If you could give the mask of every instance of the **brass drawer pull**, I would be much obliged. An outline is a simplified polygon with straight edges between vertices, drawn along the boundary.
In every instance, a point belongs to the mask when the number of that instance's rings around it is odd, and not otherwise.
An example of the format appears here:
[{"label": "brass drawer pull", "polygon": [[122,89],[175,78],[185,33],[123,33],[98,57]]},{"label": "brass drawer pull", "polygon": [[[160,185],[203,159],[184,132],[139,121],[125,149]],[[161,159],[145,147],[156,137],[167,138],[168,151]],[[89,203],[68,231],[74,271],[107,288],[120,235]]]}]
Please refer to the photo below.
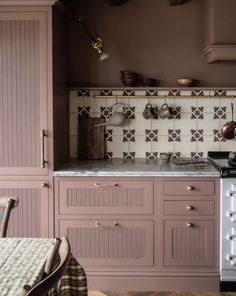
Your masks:
[{"label": "brass drawer pull", "polygon": [[44,188],[44,187],[48,187],[48,183],[44,182],[45,183],[41,183],[41,187]]},{"label": "brass drawer pull", "polygon": [[194,207],[190,205],[187,205],[186,208],[186,210],[190,211],[194,210]]},{"label": "brass drawer pull", "polygon": [[192,223],[188,223],[185,225],[189,228],[193,227],[195,225]]},{"label": "brass drawer pull", "polygon": [[98,222],[95,223],[96,227],[106,228],[110,228],[119,227],[120,226],[116,221],[115,223],[111,225],[101,224]]},{"label": "brass drawer pull", "polygon": [[94,185],[99,188],[103,187],[101,188],[108,187],[116,187],[120,186],[116,183],[110,185],[106,184],[101,184],[95,183]]},{"label": "brass drawer pull", "polygon": [[41,168],[45,168],[46,164],[45,157],[45,143],[46,131],[44,130],[40,130],[41,142]]},{"label": "brass drawer pull", "polygon": [[194,190],[194,187],[189,185],[188,187],[187,185],[187,190],[190,191]]}]

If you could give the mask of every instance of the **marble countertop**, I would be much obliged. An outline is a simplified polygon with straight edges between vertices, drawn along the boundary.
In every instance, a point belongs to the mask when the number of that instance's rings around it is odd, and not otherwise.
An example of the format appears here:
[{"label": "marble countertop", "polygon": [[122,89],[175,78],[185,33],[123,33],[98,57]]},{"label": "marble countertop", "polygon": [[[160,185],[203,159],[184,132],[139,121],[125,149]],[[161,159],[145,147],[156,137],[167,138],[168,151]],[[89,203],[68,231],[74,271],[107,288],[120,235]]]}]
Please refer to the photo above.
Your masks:
[{"label": "marble countertop", "polygon": [[214,177],[221,176],[219,172],[210,162],[208,166],[195,165],[197,164],[178,165],[174,164],[172,160],[168,162],[164,161],[160,159],[149,160],[145,159],[136,159],[132,160],[122,159],[113,159],[87,160],[81,160],[75,159],[69,161],[62,166],[58,169],[54,171],[54,176],[80,176],[89,177],[102,176],[106,177],[113,176],[131,176],[140,177],[151,176],[155,177],[156,176],[160,177],[165,176],[199,176]]}]

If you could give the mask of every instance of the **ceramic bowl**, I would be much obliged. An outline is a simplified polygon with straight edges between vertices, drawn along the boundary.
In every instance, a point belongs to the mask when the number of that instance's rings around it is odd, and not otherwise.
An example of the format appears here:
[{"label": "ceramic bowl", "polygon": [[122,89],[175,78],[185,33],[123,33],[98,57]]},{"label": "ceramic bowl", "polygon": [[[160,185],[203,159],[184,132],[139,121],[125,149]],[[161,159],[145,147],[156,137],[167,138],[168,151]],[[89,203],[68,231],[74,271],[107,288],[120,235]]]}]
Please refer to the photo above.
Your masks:
[{"label": "ceramic bowl", "polygon": [[188,87],[192,85],[193,83],[193,79],[189,78],[180,78],[182,79],[177,79],[177,82],[178,86],[183,87]]},{"label": "ceramic bowl", "polygon": [[160,155],[160,159],[162,160],[169,161],[172,155],[172,153],[170,152],[161,152]]}]

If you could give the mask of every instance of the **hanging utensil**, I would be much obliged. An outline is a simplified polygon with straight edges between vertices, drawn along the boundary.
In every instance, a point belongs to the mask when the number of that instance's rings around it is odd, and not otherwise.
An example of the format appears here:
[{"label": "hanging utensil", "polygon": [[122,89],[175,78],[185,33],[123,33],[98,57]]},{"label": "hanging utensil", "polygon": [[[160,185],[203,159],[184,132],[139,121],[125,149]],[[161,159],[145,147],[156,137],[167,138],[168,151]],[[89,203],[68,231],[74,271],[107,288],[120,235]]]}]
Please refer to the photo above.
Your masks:
[{"label": "hanging utensil", "polygon": [[233,102],[231,100],[231,105],[232,119],[231,121],[224,124],[220,131],[220,132],[223,137],[223,138],[227,139],[231,139],[235,138],[235,133],[236,123],[233,118],[234,106]]}]

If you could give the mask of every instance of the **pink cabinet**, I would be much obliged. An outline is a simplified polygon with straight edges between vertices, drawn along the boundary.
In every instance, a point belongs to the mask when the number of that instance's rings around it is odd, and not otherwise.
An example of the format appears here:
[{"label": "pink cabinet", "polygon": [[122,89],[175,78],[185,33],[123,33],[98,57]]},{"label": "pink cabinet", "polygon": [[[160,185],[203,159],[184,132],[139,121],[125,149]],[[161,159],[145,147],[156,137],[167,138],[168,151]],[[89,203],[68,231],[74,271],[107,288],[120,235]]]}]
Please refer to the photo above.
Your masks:
[{"label": "pink cabinet", "polygon": [[187,219],[185,220],[165,220],[163,225],[164,231],[164,241],[163,245],[164,253],[164,266],[179,267],[215,267],[215,228],[214,221],[210,220],[201,220]]},{"label": "pink cabinet", "polygon": [[48,175],[48,169],[48,118],[49,78],[48,34],[47,22],[49,21],[47,13],[47,9],[32,8],[30,9],[26,7],[23,9],[18,8],[0,7],[0,42],[1,46],[0,55],[1,64],[0,77],[0,102],[1,106],[0,111],[0,175]]},{"label": "pink cabinet", "polygon": [[89,269],[89,266],[98,267],[113,266],[113,268],[125,266],[153,266],[154,262],[153,249],[153,221],[126,220],[122,220],[118,217],[113,217],[113,219],[100,219],[94,217],[93,221],[90,219],[86,220],[82,219],[76,220],[60,220],[60,236],[64,235],[68,237],[71,244],[72,252],[79,260],[81,264]]},{"label": "pink cabinet", "polygon": [[219,206],[219,180],[215,178],[173,178],[117,177],[55,177],[55,224],[56,236],[66,235],[70,240],[72,252],[85,269],[88,276],[88,282],[90,290],[104,290],[108,289],[122,291],[126,290],[149,291],[217,291],[219,280],[218,254],[219,234],[218,216]]},{"label": "pink cabinet", "polygon": [[153,214],[153,181],[119,180],[113,179],[85,180],[80,182],[76,179],[61,178],[57,181],[58,195],[58,212],[61,214]]},{"label": "pink cabinet", "polygon": [[47,181],[12,181],[0,180],[0,196],[10,195],[18,197],[19,201],[19,205],[13,209],[11,213],[8,231],[6,236],[13,237],[49,237],[49,196],[48,191]]}]

